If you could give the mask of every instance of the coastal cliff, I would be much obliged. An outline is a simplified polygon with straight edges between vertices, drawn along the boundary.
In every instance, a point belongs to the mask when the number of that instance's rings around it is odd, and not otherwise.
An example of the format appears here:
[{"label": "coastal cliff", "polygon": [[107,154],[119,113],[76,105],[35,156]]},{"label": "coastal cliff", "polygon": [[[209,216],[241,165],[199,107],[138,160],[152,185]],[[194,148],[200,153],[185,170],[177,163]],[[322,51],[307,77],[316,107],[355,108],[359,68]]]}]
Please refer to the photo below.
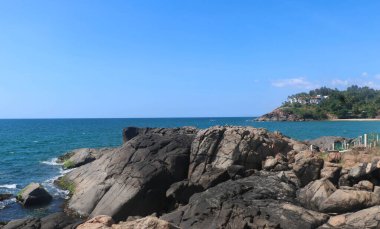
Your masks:
[{"label": "coastal cliff", "polygon": [[299,115],[295,114],[291,112],[281,108],[278,108],[269,113],[265,114],[262,116],[256,119],[258,121],[306,121],[304,118]]},{"label": "coastal cliff", "polygon": [[343,169],[339,163],[326,162],[319,151],[311,150],[308,144],[291,139],[279,133],[251,127],[217,126],[205,129],[197,129],[192,127],[174,128],[126,128],[123,132],[124,145],[116,148],[90,149],[77,150],[61,158],[65,164],[74,169],[55,182],[61,187],[70,191],[70,199],[66,202],[65,213],[58,213],[42,218],[21,219],[0,227],[2,229],[31,228],[77,228],[81,229],[100,228],[264,228],[378,228],[380,224],[376,218],[380,211],[380,181],[376,178],[380,168],[378,161],[360,164],[350,169]]}]

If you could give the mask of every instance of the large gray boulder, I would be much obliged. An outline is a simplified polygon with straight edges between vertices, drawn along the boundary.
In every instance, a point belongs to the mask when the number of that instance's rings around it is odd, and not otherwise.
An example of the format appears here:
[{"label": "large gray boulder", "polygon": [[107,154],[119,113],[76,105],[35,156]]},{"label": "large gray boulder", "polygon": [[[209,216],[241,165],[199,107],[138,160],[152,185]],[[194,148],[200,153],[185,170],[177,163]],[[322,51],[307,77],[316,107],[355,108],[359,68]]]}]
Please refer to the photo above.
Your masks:
[{"label": "large gray boulder", "polygon": [[351,190],[346,190],[338,189],[326,199],[319,205],[319,211],[327,213],[344,213],[351,212],[371,207],[376,205],[380,205],[380,197],[376,194],[372,192],[365,191]]},{"label": "large gray boulder", "polygon": [[47,204],[52,200],[52,196],[45,190],[43,186],[37,183],[31,183],[18,193],[17,198],[17,200],[21,202],[25,207],[29,207],[34,206],[43,205]]},{"label": "large gray boulder", "polygon": [[166,190],[174,183],[186,179],[189,163],[190,148],[194,135],[190,134],[183,129],[177,129],[169,133],[163,134],[154,132],[136,136],[131,139],[121,147],[114,150],[103,155],[92,163],[84,165],[67,174],[63,179],[67,183],[71,183],[74,188],[73,195],[68,204],[68,208],[84,216],[108,215],[112,217],[117,221],[124,220],[129,216],[139,215],[143,216],[158,212],[165,211],[167,207],[166,196]]},{"label": "large gray boulder", "polygon": [[297,197],[301,204],[305,207],[312,210],[319,211],[320,206],[322,202],[326,200],[329,196],[335,192],[336,190],[335,186],[327,179],[325,178],[326,179],[322,179],[314,181],[310,183],[306,186],[299,190],[297,194]]},{"label": "large gray boulder", "polygon": [[305,209],[292,203],[296,194],[296,187],[281,180],[280,175],[267,173],[269,175],[253,175],[249,177],[237,180],[230,180],[222,183],[201,193],[194,194],[190,199],[189,203],[173,212],[162,216],[161,219],[168,221],[184,229],[189,228],[301,228],[299,229],[315,228],[325,223],[328,219],[327,215]]},{"label": "large gray boulder", "polygon": [[380,206],[376,206],[359,211],[331,217],[327,223],[317,229],[334,229],[338,228],[343,229],[355,229],[359,228],[372,229],[376,229],[380,228]]}]

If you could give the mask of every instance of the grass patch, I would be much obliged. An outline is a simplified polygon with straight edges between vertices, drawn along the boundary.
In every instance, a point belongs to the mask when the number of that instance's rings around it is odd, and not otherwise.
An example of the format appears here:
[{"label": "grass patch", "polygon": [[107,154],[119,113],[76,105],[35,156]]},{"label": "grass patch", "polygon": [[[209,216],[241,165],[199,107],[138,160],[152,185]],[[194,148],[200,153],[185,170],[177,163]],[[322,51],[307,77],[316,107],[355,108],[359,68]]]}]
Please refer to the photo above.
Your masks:
[{"label": "grass patch", "polygon": [[63,168],[66,169],[70,169],[75,167],[75,163],[74,162],[70,160],[66,160],[63,165]]},{"label": "grass patch", "polygon": [[62,177],[58,179],[56,183],[58,187],[60,187],[62,189],[69,191],[69,195],[72,196],[75,191],[75,186],[74,182],[70,181],[66,178],[64,177]]},{"label": "grass patch", "polygon": [[319,156],[319,157],[325,161],[327,160],[328,156],[329,153],[327,152],[321,152]]}]

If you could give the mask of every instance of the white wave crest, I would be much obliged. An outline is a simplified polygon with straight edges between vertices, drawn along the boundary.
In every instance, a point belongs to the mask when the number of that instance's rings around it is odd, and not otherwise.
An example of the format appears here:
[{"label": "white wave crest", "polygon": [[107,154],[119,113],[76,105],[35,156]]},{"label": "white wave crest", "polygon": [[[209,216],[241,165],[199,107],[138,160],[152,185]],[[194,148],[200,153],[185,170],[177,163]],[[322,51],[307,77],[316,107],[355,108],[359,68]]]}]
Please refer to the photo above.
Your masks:
[{"label": "white wave crest", "polygon": [[62,163],[57,163],[58,158],[54,158],[48,161],[43,161],[40,163],[44,164],[57,166],[55,165],[62,165]]},{"label": "white wave crest", "polygon": [[16,202],[16,198],[10,198],[12,199],[3,200],[5,201],[0,201],[0,210],[5,208],[6,206]]},{"label": "white wave crest", "polygon": [[0,185],[0,188],[12,189],[16,189],[17,188],[17,184],[6,184],[4,185]]}]

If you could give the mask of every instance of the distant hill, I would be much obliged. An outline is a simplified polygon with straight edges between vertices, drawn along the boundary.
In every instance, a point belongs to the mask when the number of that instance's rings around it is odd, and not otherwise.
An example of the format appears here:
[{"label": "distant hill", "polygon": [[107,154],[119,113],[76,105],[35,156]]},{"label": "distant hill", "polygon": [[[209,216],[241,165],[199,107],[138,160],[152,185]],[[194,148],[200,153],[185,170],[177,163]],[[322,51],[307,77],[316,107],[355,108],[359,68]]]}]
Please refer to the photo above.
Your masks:
[{"label": "distant hill", "polygon": [[287,101],[284,102],[282,106],[273,111],[258,118],[259,121],[295,121],[316,120],[339,119],[359,119],[380,118],[380,90],[376,90],[368,87],[361,87],[354,85],[342,91],[336,89],[332,89],[325,87],[309,91],[308,93],[300,93],[289,96]]}]

